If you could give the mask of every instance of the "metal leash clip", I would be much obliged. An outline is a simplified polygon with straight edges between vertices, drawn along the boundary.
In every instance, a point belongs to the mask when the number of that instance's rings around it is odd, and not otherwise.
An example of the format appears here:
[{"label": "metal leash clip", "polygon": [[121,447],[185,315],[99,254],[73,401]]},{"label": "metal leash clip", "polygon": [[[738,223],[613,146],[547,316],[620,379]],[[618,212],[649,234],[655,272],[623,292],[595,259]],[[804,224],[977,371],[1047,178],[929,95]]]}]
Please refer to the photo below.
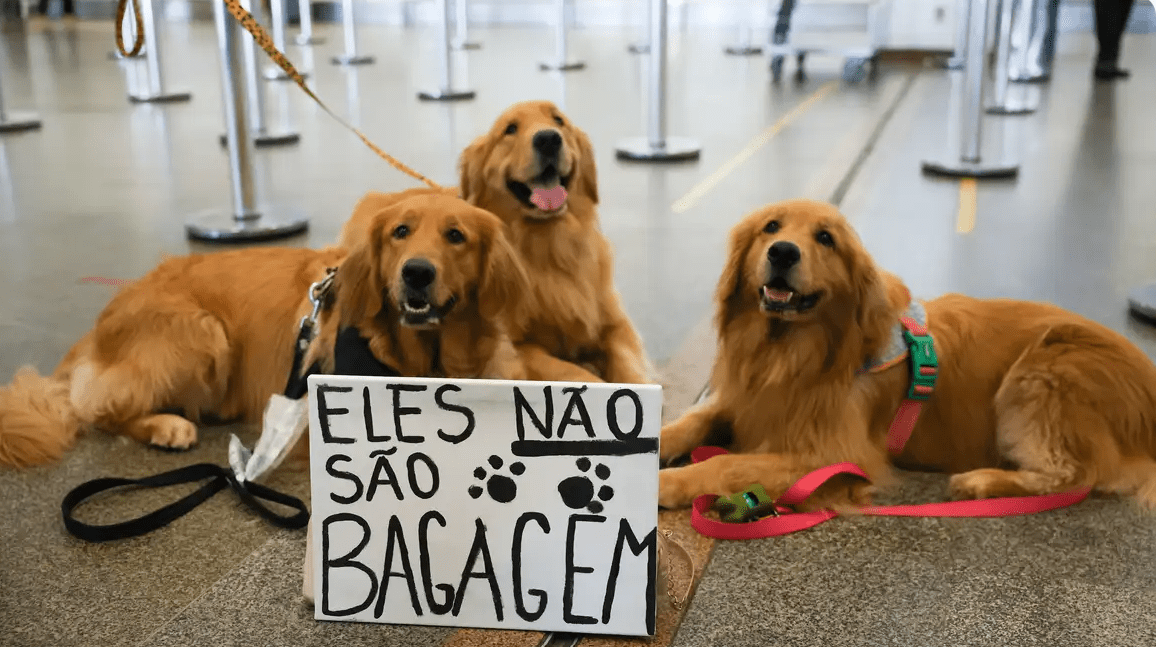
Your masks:
[{"label": "metal leash clip", "polygon": [[320,281],[313,283],[309,290],[309,299],[313,307],[310,314],[301,319],[296,353],[302,354],[315,335],[315,327],[326,298],[333,285],[337,268],[327,268],[327,275]]},{"label": "metal leash clip", "polygon": [[322,280],[311,284],[308,294],[312,307],[311,313],[302,318],[294,349],[294,356],[284,393],[272,395],[263,414],[261,435],[251,453],[235,434],[230,440],[229,460],[237,479],[242,483],[254,481],[269,472],[282,462],[308,427],[308,409],[305,394],[305,377],[302,373],[305,355],[316,334],[317,322],[333,284],[337,268],[327,268],[327,274]]}]

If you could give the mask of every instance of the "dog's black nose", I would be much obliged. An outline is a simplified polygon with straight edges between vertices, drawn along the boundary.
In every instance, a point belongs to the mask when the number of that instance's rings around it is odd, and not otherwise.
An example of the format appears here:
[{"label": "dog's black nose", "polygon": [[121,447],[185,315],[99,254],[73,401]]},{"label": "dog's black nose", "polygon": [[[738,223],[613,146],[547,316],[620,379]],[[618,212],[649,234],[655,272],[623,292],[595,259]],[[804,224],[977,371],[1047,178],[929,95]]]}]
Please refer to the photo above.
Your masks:
[{"label": "dog's black nose", "polygon": [[428,260],[422,259],[410,259],[404,263],[401,272],[402,278],[406,285],[412,289],[419,290],[426,288],[433,283],[436,276],[436,269]]},{"label": "dog's black nose", "polygon": [[562,138],[559,132],[552,129],[538,131],[534,136],[532,141],[534,149],[544,156],[553,157],[559,153],[562,145]]},{"label": "dog's black nose", "polygon": [[801,257],[801,253],[799,247],[794,243],[783,241],[779,241],[772,244],[768,250],[767,255],[771,264],[775,269],[784,270],[789,269],[798,263]]}]

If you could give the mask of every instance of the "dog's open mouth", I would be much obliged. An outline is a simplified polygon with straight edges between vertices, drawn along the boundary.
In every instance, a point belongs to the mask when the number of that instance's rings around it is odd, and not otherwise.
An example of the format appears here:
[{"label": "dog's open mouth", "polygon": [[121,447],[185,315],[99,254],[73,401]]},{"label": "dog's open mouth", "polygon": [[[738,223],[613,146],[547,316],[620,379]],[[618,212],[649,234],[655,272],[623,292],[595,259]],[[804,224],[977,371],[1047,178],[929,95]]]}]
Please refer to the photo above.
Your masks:
[{"label": "dog's open mouth", "polygon": [[403,299],[400,305],[402,315],[401,322],[404,326],[428,328],[438,326],[455,304],[457,299],[452,296],[441,306],[433,305],[424,295],[410,294]]},{"label": "dog's open mouth", "polygon": [[571,177],[560,174],[557,168],[549,164],[540,174],[527,182],[523,182],[511,179],[507,180],[507,188],[524,206],[537,211],[544,215],[557,215],[564,211],[568,197],[568,189]]},{"label": "dog's open mouth", "polygon": [[778,313],[802,313],[814,308],[821,296],[821,291],[805,295],[798,292],[782,277],[776,277],[760,288],[761,306],[764,311]]}]

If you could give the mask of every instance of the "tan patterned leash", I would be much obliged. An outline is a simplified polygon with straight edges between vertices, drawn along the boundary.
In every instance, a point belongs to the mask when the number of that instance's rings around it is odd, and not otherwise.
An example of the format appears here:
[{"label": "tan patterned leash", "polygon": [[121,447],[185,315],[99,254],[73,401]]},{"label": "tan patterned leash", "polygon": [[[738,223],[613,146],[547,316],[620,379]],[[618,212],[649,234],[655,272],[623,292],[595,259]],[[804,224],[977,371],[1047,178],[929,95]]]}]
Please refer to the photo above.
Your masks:
[{"label": "tan patterned leash", "polygon": [[[362,142],[388,163],[396,169],[436,190],[441,190],[442,186],[404,164],[381,149],[359,130],[329,108],[306,84],[302,76],[284,54],[274,46],[272,38],[247,10],[241,6],[239,0],[221,0],[233,16],[253,37],[256,42],[280,68],[284,70],[295,83],[327,113],[342,125],[360,138]],[[143,43],[143,34],[142,21],[136,0],[119,0],[116,36],[118,49],[125,57],[137,55]],[[133,2],[134,15],[137,26],[137,39],[131,54],[124,49],[121,26],[128,2]]]}]

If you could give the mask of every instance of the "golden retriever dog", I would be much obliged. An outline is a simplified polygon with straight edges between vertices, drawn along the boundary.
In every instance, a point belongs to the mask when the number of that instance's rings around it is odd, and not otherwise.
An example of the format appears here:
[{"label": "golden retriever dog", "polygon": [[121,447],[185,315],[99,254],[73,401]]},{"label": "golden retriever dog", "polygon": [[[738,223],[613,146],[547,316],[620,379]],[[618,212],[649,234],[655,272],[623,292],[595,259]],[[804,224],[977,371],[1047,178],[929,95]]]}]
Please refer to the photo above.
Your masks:
[{"label": "golden retriever dog", "polygon": [[[511,330],[530,379],[625,383],[647,383],[651,371],[641,339],[624,310],[613,280],[613,252],[599,225],[597,172],[591,141],[555,105],[545,100],[513,104],[495,121],[489,132],[475,139],[460,155],[460,196],[469,202],[499,216],[531,279],[531,291]],[[431,193],[431,189],[419,188],[398,194],[368,194],[354,210],[341,235],[341,245],[353,244],[362,234],[365,218],[377,208],[410,193]]]},{"label": "golden retriever dog", "polygon": [[[708,397],[661,431],[660,455],[665,462],[729,435],[733,453],[660,472],[660,505],[672,508],[686,506],[700,494],[732,494],[758,482],[776,497],[806,472],[844,460],[859,464],[875,483],[888,483],[891,466],[950,473],[950,495],[958,499],[1038,495],[1085,487],[1132,496],[1149,507],[1156,503],[1156,370],[1146,355],[1122,336],[1097,323],[1051,305],[1013,300],[981,300],[953,294],[913,305],[908,291],[898,278],[878,268],[844,218],[833,206],[809,201],[788,201],[761,208],[734,227],[715,299],[719,345]],[[889,460],[887,431],[908,388],[911,372],[905,360],[875,371],[862,370],[896,340],[900,315],[922,306],[939,361],[938,380],[903,451]],[[860,479],[850,476],[820,490],[803,506],[808,509],[866,503],[871,489]]]},{"label": "golden retriever dog", "polygon": [[21,369],[12,384],[0,390],[0,464],[22,466],[47,462],[61,456],[81,430],[94,427],[163,447],[185,450],[197,441],[197,422],[211,418],[259,423],[269,397],[284,390],[293,363],[294,345],[301,319],[312,311],[309,286],[325,277],[330,266],[338,269],[320,314],[318,335],[301,364],[327,374],[342,366],[334,351],[338,335],[357,334],[375,361],[404,376],[518,379],[525,377],[505,328],[505,312],[514,308],[528,281],[500,221],[493,215],[450,196],[424,195],[401,201],[371,216],[362,242],[351,249],[254,248],[169,259],[116,295],[101,313],[93,329],[72,348],[51,377],[40,377],[31,369]]}]

